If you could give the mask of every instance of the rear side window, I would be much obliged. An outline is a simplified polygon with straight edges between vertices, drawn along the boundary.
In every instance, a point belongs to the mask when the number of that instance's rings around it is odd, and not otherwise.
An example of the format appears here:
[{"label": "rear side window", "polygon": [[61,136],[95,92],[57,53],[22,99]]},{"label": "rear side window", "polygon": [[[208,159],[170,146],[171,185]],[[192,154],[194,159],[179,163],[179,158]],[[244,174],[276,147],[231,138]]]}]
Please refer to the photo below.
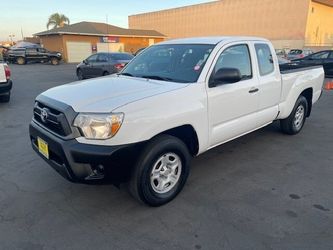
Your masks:
[{"label": "rear side window", "polygon": [[218,59],[214,70],[214,74],[219,70],[223,68],[234,68],[239,69],[240,72],[242,76],[243,80],[252,78],[252,71],[250,55],[249,50],[247,45],[243,44],[242,45],[238,45],[232,46],[224,50]]},{"label": "rear side window", "polygon": [[270,48],[267,44],[255,44],[255,48],[258,61],[259,69],[261,77],[262,76],[272,73],[274,71],[274,67],[273,60]]},{"label": "rear side window", "polygon": [[111,57],[113,60],[130,60],[135,56],[129,55],[131,54],[127,54],[123,53],[125,54],[112,54]]}]

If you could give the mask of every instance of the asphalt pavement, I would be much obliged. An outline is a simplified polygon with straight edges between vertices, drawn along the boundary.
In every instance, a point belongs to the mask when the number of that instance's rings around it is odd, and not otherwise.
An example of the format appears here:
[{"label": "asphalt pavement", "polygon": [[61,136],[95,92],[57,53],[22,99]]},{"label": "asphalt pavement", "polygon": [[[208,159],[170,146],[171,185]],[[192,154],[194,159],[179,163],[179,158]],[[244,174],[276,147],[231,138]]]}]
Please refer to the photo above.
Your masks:
[{"label": "asphalt pavement", "polygon": [[57,66],[33,64],[23,66],[11,65],[14,85],[11,103],[0,103],[0,249],[146,249],[292,249],[333,249],[333,92],[325,91],[320,101],[313,107],[312,116],[308,119],[302,132],[295,136],[288,136],[281,133],[277,122],[265,128],[214,149],[192,160],[191,173],[185,188],[175,200],[163,207],[151,208],[138,203],[127,193],[125,185],[118,188],[111,185],[95,185],[73,184],[62,178],[38,156],[31,149],[28,132],[28,125],[31,119],[34,99],[38,94],[49,88],[76,80],[75,65],[63,64]]}]

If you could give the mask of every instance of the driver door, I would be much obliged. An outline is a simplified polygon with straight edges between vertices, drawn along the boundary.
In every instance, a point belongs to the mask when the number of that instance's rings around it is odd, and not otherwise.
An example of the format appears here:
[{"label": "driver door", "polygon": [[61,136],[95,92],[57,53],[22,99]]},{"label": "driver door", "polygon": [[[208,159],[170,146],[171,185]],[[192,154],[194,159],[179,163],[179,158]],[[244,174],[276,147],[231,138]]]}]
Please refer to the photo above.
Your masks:
[{"label": "driver door", "polygon": [[222,84],[211,87],[207,86],[208,102],[208,107],[210,134],[210,148],[223,143],[257,128],[257,113],[259,106],[259,84],[255,70],[252,64],[254,60],[250,57],[253,52],[252,44],[244,43],[235,44],[229,45],[221,50],[210,76],[210,80],[218,70],[222,68],[238,68],[242,76],[242,80],[238,82]]}]

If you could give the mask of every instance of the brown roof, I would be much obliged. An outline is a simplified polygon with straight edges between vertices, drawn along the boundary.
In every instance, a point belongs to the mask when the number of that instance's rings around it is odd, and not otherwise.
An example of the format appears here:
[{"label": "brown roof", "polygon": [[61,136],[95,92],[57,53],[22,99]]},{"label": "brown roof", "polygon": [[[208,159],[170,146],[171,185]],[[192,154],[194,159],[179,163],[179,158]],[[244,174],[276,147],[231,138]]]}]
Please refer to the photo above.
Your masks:
[{"label": "brown roof", "polygon": [[154,30],[129,29],[127,29],[107,24],[103,23],[89,22],[81,22],[70,25],[66,25],[66,26],[45,31],[34,34],[35,36],[39,36],[60,34],[95,35],[104,35],[125,36],[148,37],[164,37],[166,36]]}]

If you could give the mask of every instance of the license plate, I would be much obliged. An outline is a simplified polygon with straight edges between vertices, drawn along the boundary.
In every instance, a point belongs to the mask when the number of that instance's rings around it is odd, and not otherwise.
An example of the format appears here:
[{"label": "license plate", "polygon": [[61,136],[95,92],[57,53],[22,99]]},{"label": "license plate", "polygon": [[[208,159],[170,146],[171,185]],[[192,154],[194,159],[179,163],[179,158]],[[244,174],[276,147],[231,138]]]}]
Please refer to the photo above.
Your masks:
[{"label": "license plate", "polygon": [[42,139],[38,137],[37,139],[39,152],[46,158],[49,159],[49,151],[47,142],[46,142]]}]

